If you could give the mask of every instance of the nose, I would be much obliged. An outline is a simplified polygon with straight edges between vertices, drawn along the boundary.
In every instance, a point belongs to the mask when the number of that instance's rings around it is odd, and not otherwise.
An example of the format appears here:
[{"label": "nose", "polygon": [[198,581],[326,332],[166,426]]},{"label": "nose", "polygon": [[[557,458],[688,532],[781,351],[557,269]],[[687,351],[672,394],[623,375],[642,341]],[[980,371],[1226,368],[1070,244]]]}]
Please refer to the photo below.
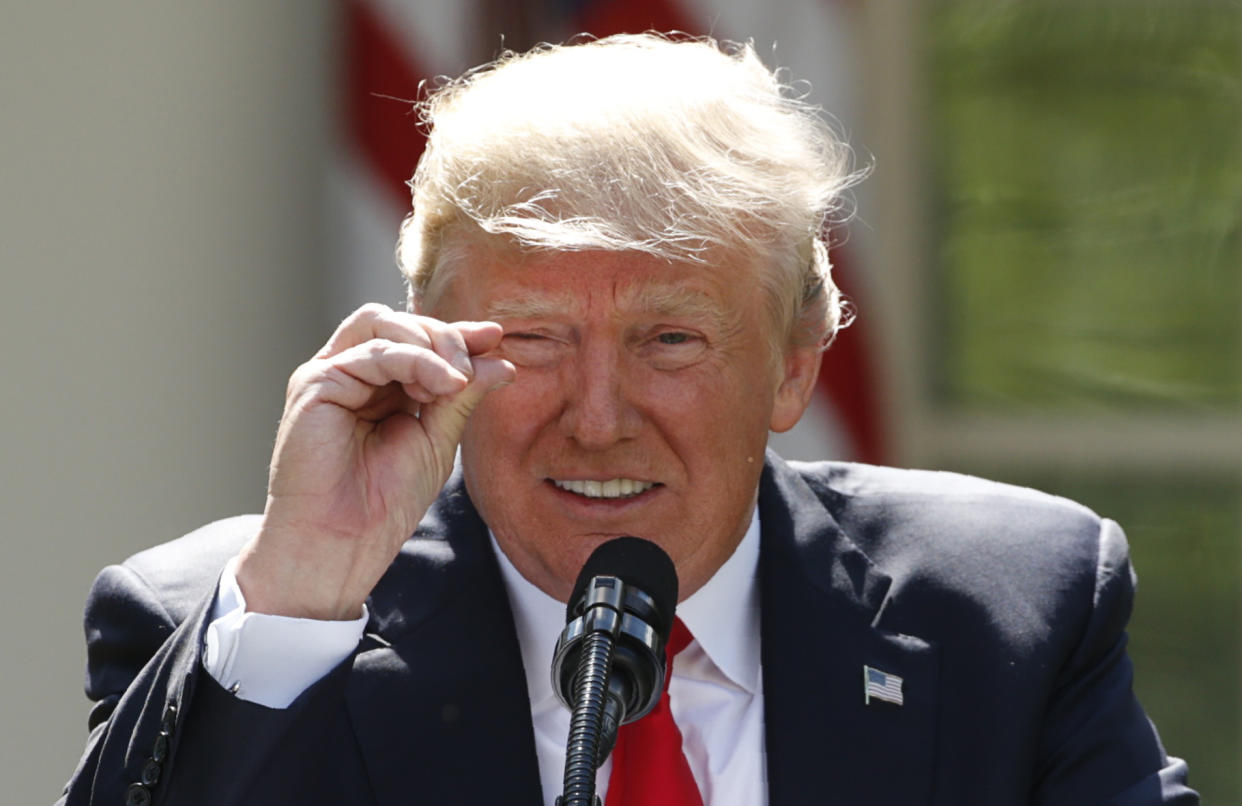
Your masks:
[{"label": "nose", "polygon": [[627,379],[624,357],[619,350],[606,342],[594,343],[583,342],[574,361],[570,362],[564,380],[567,391],[567,401],[560,420],[562,431],[585,449],[594,450],[606,449],[617,443],[638,435],[643,417],[630,400],[634,385]]}]

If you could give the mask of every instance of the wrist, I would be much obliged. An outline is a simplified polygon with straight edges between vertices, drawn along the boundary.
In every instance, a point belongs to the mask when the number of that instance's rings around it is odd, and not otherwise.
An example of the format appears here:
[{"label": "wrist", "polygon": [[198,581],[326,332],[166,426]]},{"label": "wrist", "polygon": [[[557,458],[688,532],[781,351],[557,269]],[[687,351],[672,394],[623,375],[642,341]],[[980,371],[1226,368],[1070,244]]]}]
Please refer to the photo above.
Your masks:
[{"label": "wrist", "polygon": [[333,571],[332,563],[296,557],[292,552],[280,552],[272,556],[262,548],[263,530],[259,536],[240,553],[236,568],[236,581],[243,598],[246,612],[323,621],[350,621],[360,617],[367,592],[355,593],[347,592],[346,581]]}]

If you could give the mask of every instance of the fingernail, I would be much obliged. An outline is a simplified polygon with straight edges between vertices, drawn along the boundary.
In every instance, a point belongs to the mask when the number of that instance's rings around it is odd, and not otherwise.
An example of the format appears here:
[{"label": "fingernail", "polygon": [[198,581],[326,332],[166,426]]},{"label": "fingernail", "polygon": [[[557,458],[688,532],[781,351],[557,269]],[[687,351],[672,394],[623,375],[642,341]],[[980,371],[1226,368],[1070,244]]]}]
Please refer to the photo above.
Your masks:
[{"label": "fingernail", "polygon": [[468,379],[473,376],[473,367],[468,355],[464,353],[456,353],[453,357],[451,363],[457,369]]}]

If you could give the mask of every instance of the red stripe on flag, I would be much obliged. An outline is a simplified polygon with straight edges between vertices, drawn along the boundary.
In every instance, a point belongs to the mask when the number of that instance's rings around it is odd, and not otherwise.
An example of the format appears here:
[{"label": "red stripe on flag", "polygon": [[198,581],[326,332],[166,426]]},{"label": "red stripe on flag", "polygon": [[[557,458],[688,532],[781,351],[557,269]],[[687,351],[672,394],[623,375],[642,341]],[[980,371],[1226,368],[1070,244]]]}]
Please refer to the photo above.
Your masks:
[{"label": "red stripe on flag", "polygon": [[576,27],[598,37],[619,33],[639,33],[649,30],[669,32],[674,31],[698,34],[704,32],[677,4],[660,0],[601,0],[587,3],[575,19]]},{"label": "red stripe on flag", "polygon": [[410,194],[405,182],[411,177],[425,142],[411,104],[418,94],[420,79],[427,74],[365,0],[345,0],[344,81],[344,107],[348,135],[387,194],[403,209],[409,206]]},{"label": "red stripe on flag", "polygon": [[[817,383],[820,393],[828,398],[853,442],[855,460],[879,465],[887,461],[888,449],[873,360],[865,329],[856,324],[841,331],[823,358]],[[844,293],[852,299],[853,273],[848,254],[839,248],[832,250],[833,278]],[[824,412],[815,412],[813,407],[807,416],[824,416]]]}]

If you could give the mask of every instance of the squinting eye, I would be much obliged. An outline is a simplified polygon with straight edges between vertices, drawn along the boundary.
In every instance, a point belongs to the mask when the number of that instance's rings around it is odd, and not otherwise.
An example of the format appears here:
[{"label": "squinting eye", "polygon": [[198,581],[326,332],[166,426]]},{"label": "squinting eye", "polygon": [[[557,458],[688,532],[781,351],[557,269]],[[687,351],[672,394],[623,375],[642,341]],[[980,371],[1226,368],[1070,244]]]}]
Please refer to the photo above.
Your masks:
[{"label": "squinting eye", "polygon": [[505,357],[517,366],[536,367],[555,363],[560,357],[564,346],[561,342],[538,333],[519,332],[515,333],[506,333],[502,341],[501,350]]},{"label": "squinting eye", "polygon": [[690,340],[690,335],[683,332],[667,332],[661,334],[657,337],[660,343],[667,345],[676,345],[683,344]]}]

